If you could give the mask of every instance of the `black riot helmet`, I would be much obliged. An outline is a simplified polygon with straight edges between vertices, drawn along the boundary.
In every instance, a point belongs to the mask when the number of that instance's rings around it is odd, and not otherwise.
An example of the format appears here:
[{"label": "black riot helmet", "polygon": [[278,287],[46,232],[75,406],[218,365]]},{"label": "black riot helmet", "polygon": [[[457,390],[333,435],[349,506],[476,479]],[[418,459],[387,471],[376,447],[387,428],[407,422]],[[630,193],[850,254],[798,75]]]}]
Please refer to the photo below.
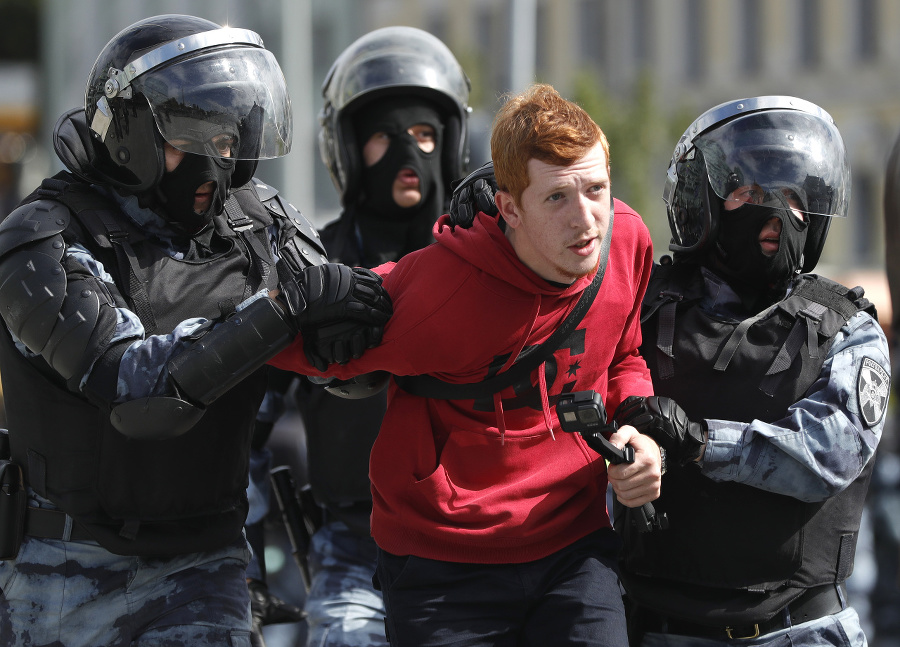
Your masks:
[{"label": "black riot helmet", "polygon": [[809,223],[799,269],[807,273],[815,267],[823,249],[832,217],[846,217],[850,195],[850,168],[842,138],[830,115],[819,106],[798,98],[783,96],[763,96],[724,103],[705,112],[689,126],[677,144],[668,169],[664,195],[672,238],[669,248],[679,258],[693,258],[715,245],[722,215],[721,204],[740,187],[753,187],[760,197],[758,204],[776,209],[783,209],[786,194],[799,201]]},{"label": "black riot helmet", "polygon": [[441,164],[444,187],[463,175],[469,160],[468,126],[470,82],[459,63],[444,43],[429,33],[412,27],[393,26],[372,31],[356,40],[339,55],[327,75],[322,88],[324,103],[320,115],[319,151],[345,207],[348,196],[357,196],[363,164],[359,154],[362,142],[357,142],[351,117],[373,100],[393,96],[425,98],[438,107],[444,115],[444,143]]},{"label": "black riot helmet", "polygon": [[125,193],[142,194],[157,186],[165,173],[163,141],[186,153],[236,161],[231,181],[233,187],[249,181],[259,160],[282,156],[290,151],[292,131],[291,105],[281,68],[256,33],[245,29],[227,28],[201,18],[182,15],[161,15],[136,22],[113,37],[100,53],[89,76],[85,93],[85,111],[96,153],[95,174]]}]

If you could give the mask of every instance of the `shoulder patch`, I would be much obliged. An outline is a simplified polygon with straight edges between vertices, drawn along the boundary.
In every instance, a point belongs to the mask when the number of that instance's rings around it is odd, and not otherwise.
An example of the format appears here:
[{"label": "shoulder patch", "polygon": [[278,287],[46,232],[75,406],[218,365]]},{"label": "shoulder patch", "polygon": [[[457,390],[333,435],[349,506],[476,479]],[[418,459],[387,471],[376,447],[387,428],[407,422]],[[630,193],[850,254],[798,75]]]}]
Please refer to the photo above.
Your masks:
[{"label": "shoulder patch", "polygon": [[877,424],[883,419],[887,406],[890,388],[890,377],[887,371],[880,365],[870,358],[866,357],[861,364],[857,381],[857,391],[859,404],[862,417],[867,426],[871,427]]}]

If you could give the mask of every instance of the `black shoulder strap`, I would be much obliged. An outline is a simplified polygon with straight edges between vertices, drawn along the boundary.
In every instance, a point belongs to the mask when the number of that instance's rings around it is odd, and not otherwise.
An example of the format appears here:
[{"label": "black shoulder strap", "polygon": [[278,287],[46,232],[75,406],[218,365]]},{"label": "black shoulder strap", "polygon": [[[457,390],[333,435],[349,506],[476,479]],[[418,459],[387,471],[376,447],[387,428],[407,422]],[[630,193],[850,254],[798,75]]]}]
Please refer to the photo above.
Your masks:
[{"label": "black shoulder strap", "polygon": [[[860,309],[874,314],[874,308],[864,296],[863,288],[858,287],[848,290],[845,286],[816,275],[809,274],[801,276],[788,296],[783,300],[772,305],[755,316],[747,319],[737,326],[722,349],[713,368],[725,371],[751,327],[774,311],[780,309],[794,319],[792,330],[767,374],[772,375],[780,373],[790,366],[805,341],[812,357],[817,357],[819,344],[816,335],[822,324],[822,316],[828,309],[837,314],[842,326]],[[797,310],[787,308],[786,304],[800,302]],[[803,324],[806,330],[805,339],[803,333]]]},{"label": "black shoulder strap", "polygon": [[849,289],[841,284],[817,275],[804,275],[807,279],[798,286],[796,293],[816,302],[833,309],[841,314],[846,321],[858,311],[864,311],[870,314],[877,322],[877,313],[874,305],[866,298],[864,289],[860,286]]},{"label": "black shoulder strap", "polygon": [[597,273],[567,317],[546,341],[522,354],[510,368],[504,372],[476,383],[449,383],[430,375],[406,376],[395,376],[395,380],[400,388],[416,396],[435,399],[468,400],[483,398],[508,388],[525,376],[529,374],[552,355],[579,324],[589,309],[602,283],[607,265],[613,229],[613,214],[611,210],[608,233],[603,239]]}]

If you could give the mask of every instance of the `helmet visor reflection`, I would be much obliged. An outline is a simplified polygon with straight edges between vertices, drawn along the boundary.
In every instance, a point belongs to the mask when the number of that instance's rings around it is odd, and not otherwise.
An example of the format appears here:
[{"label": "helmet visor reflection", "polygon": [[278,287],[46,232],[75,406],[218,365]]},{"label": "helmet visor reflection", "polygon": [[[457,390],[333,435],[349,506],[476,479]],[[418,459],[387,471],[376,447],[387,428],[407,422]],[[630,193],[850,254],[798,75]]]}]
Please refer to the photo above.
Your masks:
[{"label": "helmet visor reflection", "polygon": [[694,144],[703,154],[710,185],[718,196],[727,202],[749,202],[783,209],[785,196],[807,213],[828,216],[846,216],[850,189],[850,172],[840,134],[834,125],[817,117],[797,111],[779,110],[755,113],[735,119],[699,137]]},{"label": "helmet visor reflection", "polygon": [[262,49],[244,47],[215,51],[177,62],[170,66],[154,69],[132,81],[136,91],[143,93],[149,101],[159,131],[168,143],[182,151],[214,157],[254,160],[280,157],[290,152],[292,133],[292,117],[290,101],[281,69],[271,52]]}]

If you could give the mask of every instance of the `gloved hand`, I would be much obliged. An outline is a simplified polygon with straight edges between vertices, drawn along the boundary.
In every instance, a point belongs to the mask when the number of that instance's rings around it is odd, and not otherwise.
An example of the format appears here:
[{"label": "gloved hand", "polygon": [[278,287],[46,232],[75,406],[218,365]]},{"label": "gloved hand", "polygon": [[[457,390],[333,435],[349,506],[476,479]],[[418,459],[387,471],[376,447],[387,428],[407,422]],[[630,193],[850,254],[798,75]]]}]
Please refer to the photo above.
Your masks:
[{"label": "gloved hand", "polygon": [[318,370],[324,372],[331,363],[345,364],[352,359],[357,359],[362,356],[366,349],[375,347],[380,343],[383,335],[383,326],[361,324],[351,320],[312,328],[303,333],[304,353],[311,364]]},{"label": "gloved hand", "polygon": [[280,267],[281,296],[296,327],[303,333],[305,353],[312,364],[322,372],[333,362],[343,363],[361,356],[364,350],[380,343],[384,326],[392,314],[392,305],[389,295],[382,289],[380,277],[370,270],[333,263],[306,267],[299,275],[286,278]]},{"label": "gloved hand", "polygon": [[256,579],[250,579],[248,583],[251,605],[251,610],[254,626],[262,626],[272,624],[298,622],[305,617],[304,611],[298,607],[284,601],[272,594],[265,583]]},{"label": "gloved hand", "polygon": [[466,228],[470,228],[477,213],[482,212],[492,216],[496,215],[498,211],[494,199],[494,194],[497,190],[494,174],[493,162],[489,161],[461,180],[456,180],[451,184],[452,192],[449,211],[451,225]]},{"label": "gloved hand", "polygon": [[616,409],[614,419],[620,425],[631,425],[640,432],[649,436],[666,451],[667,455],[680,465],[685,465],[695,461],[703,455],[706,432],[704,424],[690,421],[682,408],[672,399],[659,396],[629,396]]}]

